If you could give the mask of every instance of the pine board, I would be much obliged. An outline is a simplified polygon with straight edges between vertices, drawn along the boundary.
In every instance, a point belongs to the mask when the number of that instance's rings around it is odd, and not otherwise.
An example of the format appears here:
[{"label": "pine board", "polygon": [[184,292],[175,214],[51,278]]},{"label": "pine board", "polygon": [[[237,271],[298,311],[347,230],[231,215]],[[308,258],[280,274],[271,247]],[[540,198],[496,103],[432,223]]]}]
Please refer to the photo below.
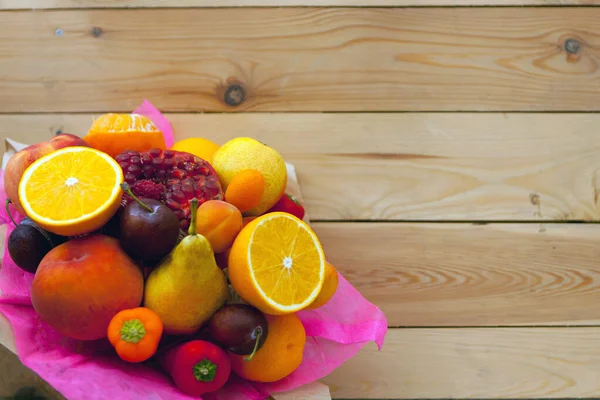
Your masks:
[{"label": "pine board", "polygon": [[173,8],[184,7],[257,7],[275,6],[279,7],[310,6],[320,7],[333,6],[362,6],[373,7],[377,6],[394,7],[421,6],[501,6],[556,5],[595,5],[600,4],[599,0],[370,0],[247,0],[123,0],[0,0],[0,9],[44,9],[67,8],[142,8],[165,7]]},{"label": "pine board", "polygon": [[[599,114],[495,114],[397,113],[383,114],[226,113],[222,114],[169,114],[177,139],[193,136],[209,137],[220,144],[237,136],[251,136],[279,150],[287,160],[296,165],[307,207],[312,220],[475,220],[548,221],[599,220],[600,214],[597,196],[600,191],[600,137],[597,133],[600,118]],[[69,132],[84,136],[96,114],[0,115],[0,138],[8,137],[30,143],[50,137],[57,132]]]},{"label": "pine board", "polygon": [[315,223],[314,228],[322,243],[328,260],[370,301],[380,307],[385,314],[390,326],[423,326],[574,325],[595,325],[600,323],[600,271],[598,263],[598,244],[600,233],[597,225],[571,224],[443,224],[365,223]]},{"label": "pine board", "polygon": [[[600,8],[559,7],[405,8],[235,8],[70,10],[0,13],[0,70],[4,71],[0,85],[0,112],[93,112],[110,110],[129,111],[142,97],[151,100],[163,111],[209,111],[213,112],[274,111],[597,111],[600,106],[600,81],[597,74],[600,39]],[[242,86],[246,100],[237,106],[226,105],[224,98],[234,83]],[[576,39],[580,45],[570,47],[576,54],[566,53],[565,40]],[[228,101],[237,101],[242,97],[238,90]]]},{"label": "pine board", "polygon": [[598,398],[600,394],[598,379],[600,375],[600,328],[582,328],[438,329],[393,329],[389,331],[382,351],[378,353],[375,344],[368,344],[353,358],[322,381],[331,387],[333,399],[368,398],[388,399],[511,398]]}]

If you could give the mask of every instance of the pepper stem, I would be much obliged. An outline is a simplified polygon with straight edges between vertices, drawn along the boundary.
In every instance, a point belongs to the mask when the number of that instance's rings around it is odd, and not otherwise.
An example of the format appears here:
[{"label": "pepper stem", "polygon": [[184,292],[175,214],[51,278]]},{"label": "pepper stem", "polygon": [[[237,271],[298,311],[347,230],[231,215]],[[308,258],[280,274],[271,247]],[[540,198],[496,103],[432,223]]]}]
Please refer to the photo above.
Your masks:
[{"label": "pepper stem", "polygon": [[121,326],[120,335],[122,340],[129,343],[137,343],[143,339],[146,335],[146,331],[144,326],[142,322],[138,319],[132,319],[124,322],[122,328]]},{"label": "pepper stem", "polygon": [[249,361],[252,360],[258,349],[259,343],[263,332],[262,328],[259,326],[255,328],[254,333],[256,335],[256,339],[254,348],[252,352],[249,356],[244,358],[245,361]]},{"label": "pepper stem", "polygon": [[153,210],[147,205],[134,195],[128,183],[124,182],[120,184],[121,189],[124,191],[138,203],[149,212],[153,212]]},{"label": "pepper stem", "polygon": [[16,227],[18,225],[14,219],[9,209],[9,204],[13,203],[11,202],[13,201],[9,198],[8,197],[5,203],[5,207],[8,215],[10,219]]},{"label": "pepper stem", "polygon": [[196,221],[198,204],[198,199],[194,197],[191,201],[190,205],[191,209],[191,218],[190,225],[188,230],[188,234],[191,235],[196,235],[197,233]]},{"label": "pepper stem", "polygon": [[205,359],[195,364],[193,368],[193,372],[194,376],[197,381],[208,382],[212,382],[214,379],[217,372],[217,365],[207,359]]}]

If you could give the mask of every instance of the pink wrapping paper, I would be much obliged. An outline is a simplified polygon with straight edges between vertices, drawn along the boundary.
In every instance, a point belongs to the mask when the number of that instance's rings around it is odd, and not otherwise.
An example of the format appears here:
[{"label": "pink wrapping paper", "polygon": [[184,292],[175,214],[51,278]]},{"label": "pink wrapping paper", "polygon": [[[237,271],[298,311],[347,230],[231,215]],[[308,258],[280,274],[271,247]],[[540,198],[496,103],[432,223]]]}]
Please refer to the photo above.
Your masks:
[{"label": "pink wrapping paper", "polygon": [[[17,353],[22,363],[38,374],[69,400],[109,400],[120,399],[185,400],[194,398],[183,394],[173,385],[167,374],[149,364],[132,364],[124,362],[117,357],[107,340],[88,342],[79,342],[61,336],[39,318],[32,307],[30,299],[30,286],[34,275],[23,271],[14,264],[5,249],[0,272],[0,310],[12,324],[16,341]],[[337,292],[326,305],[316,310],[306,310],[298,313],[307,333],[307,341],[302,364],[295,372],[280,381],[268,384],[251,383],[233,374],[225,387],[218,392],[202,396],[206,400],[263,400],[271,393],[284,392],[325,377],[354,355],[369,341],[375,341],[381,350],[387,330],[387,322],[385,316],[379,308],[368,302],[341,274]],[[170,123],[151,103],[145,101],[135,112],[148,116],[164,132],[167,145],[172,145],[174,138]],[[0,210],[0,225],[7,225],[6,239],[14,228],[3,206]],[[4,204],[6,197],[3,182],[3,171],[0,171],[0,204]],[[23,218],[11,207],[12,215],[18,223]]]}]

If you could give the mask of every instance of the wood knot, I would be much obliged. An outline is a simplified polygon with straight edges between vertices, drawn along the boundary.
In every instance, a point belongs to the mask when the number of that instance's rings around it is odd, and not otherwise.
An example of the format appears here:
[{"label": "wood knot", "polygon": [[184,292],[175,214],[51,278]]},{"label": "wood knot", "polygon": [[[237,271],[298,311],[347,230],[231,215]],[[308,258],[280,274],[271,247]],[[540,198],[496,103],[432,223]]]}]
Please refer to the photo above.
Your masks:
[{"label": "wood knot", "polygon": [[237,106],[241,104],[245,99],[246,95],[244,87],[240,83],[235,83],[230,85],[226,88],[224,93],[223,100],[227,105],[232,106]]},{"label": "wood knot", "polygon": [[91,31],[92,36],[96,37],[96,38],[101,36],[103,33],[103,31],[101,27],[96,27],[96,26],[92,28]]},{"label": "wood knot", "polygon": [[564,45],[565,51],[570,54],[574,55],[578,53],[580,50],[582,46],[581,42],[579,40],[572,38],[568,38],[570,39],[565,40]]}]

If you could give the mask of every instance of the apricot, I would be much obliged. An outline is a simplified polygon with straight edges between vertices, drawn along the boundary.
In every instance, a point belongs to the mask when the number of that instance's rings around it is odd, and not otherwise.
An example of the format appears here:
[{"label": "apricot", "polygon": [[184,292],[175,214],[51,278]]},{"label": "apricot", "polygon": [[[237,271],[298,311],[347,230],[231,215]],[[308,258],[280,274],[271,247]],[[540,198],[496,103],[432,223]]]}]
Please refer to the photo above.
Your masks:
[{"label": "apricot", "polygon": [[74,239],[53,248],[40,262],[31,287],[31,298],[34,309],[47,324],[63,335],[78,340],[94,340],[106,337],[109,322],[120,310],[141,306],[144,287],[144,279],[141,270],[134,262],[120,247],[117,239],[102,234],[96,234]]},{"label": "apricot", "polygon": [[198,233],[206,237],[209,241],[215,253],[221,253],[230,248],[234,240],[242,228],[242,216],[240,210],[231,204],[221,200],[209,200],[200,205],[197,212],[197,221],[196,225]]},{"label": "apricot", "polygon": [[26,215],[19,200],[18,193],[18,187],[22,176],[25,170],[36,160],[61,148],[75,146],[88,146],[87,142],[75,135],[64,133],[55,136],[50,140],[31,145],[23,149],[12,156],[7,163],[4,174],[4,185],[7,197],[11,199],[14,206],[20,214]]}]

